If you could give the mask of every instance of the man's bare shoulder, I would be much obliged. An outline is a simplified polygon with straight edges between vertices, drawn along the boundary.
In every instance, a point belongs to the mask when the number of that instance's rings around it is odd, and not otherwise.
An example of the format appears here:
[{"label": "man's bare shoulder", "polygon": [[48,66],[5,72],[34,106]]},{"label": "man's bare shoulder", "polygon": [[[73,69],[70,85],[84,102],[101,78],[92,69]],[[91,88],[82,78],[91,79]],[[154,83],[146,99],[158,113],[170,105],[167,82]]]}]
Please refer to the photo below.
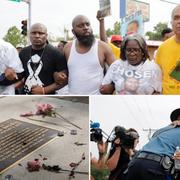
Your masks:
[{"label": "man's bare shoulder", "polygon": [[70,53],[70,51],[72,46],[72,42],[73,41],[69,42],[64,46],[63,51],[64,54],[66,58],[66,60],[68,60]]},{"label": "man's bare shoulder", "polygon": [[72,41],[67,43],[66,44],[64,47],[64,51],[70,48],[71,48],[72,44]]},{"label": "man's bare shoulder", "polygon": [[109,44],[100,40],[98,41],[98,45],[99,55],[100,59],[103,59],[109,66],[114,60],[114,56],[112,50],[109,45]]},{"label": "man's bare shoulder", "polygon": [[108,43],[104,42],[105,41],[98,40],[98,43],[100,47],[109,48],[109,47]]},{"label": "man's bare shoulder", "polygon": [[108,43],[107,43],[103,41],[99,40],[98,43],[99,49],[103,51],[108,52],[112,51]]}]

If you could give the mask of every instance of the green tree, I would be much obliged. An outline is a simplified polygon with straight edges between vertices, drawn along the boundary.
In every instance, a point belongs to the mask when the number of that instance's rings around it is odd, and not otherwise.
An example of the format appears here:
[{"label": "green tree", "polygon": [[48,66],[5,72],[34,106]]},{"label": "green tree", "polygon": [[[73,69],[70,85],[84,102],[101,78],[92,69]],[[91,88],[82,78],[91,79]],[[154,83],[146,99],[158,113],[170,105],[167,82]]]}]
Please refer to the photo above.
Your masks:
[{"label": "green tree", "polygon": [[108,28],[106,31],[107,36],[109,37],[114,34],[120,34],[120,29],[121,25],[119,21],[118,23],[117,20],[114,24],[114,25],[113,29]]},{"label": "green tree", "polygon": [[168,27],[167,23],[159,23],[154,27],[153,32],[150,31],[146,32],[146,36],[150,37],[149,38],[149,40],[161,40],[162,39],[161,34],[162,30]]},{"label": "green tree", "polygon": [[109,170],[107,169],[98,170],[100,169],[97,170],[95,167],[91,166],[91,174],[95,179],[96,180],[105,180],[106,178],[109,174]]},{"label": "green tree", "polygon": [[9,42],[15,47],[17,47],[17,45],[21,45],[26,46],[27,44],[27,38],[23,35],[22,35],[20,30],[15,26],[13,26],[9,28],[7,32],[7,33],[3,39],[8,42]]}]

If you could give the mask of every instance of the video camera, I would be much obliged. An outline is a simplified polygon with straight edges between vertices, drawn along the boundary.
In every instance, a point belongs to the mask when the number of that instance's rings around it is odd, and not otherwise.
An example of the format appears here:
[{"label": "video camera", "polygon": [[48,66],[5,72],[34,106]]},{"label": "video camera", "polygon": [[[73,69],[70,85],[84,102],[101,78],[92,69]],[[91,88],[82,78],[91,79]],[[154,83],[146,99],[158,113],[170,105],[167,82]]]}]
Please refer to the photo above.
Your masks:
[{"label": "video camera", "polygon": [[[108,135],[100,128],[100,124],[97,122],[91,122],[90,127],[91,128],[90,133],[91,131],[90,137],[90,141],[99,142],[101,142],[103,137],[104,136],[107,140],[107,142],[111,142],[113,146],[121,146],[121,147],[130,149],[131,147],[133,150],[134,146],[134,143],[135,139],[139,138],[138,134],[137,133],[133,131],[127,132],[125,128],[121,126],[117,126],[111,131],[110,135]],[[120,140],[120,144],[115,144],[115,141],[118,137]]]},{"label": "video camera", "polygon": [[103,137],[102,130],[101,128],[100,130],[100,124],[96,122],[96,123],[91,122],[90,127],[91,128],[90,133],[91,131],[90,137],[90,141],[99,142],[101,142]]}]

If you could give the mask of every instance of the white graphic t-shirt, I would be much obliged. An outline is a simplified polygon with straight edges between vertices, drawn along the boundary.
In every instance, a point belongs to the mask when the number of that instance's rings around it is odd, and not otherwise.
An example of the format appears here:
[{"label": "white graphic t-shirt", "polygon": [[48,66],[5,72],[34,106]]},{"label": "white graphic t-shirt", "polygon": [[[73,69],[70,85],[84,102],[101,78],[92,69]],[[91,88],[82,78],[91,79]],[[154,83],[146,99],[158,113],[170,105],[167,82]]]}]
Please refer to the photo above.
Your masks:
[{"label": "white graphic t-shirt", "polygon": [[[42,88],[43,84],[39,77],[39,74],[43,66],[43,64],[41,58],[38,54],[36,54],[32,56],[31,59],[29,59],[27,63],[27,67],[29,74],[29,75],[26,80],[25,83],[25,87],[27,88],[26,91],[29,92],[30,92],[32,87],[35,86],[41,86]],[[36,68],[32,68],[31,64],[33,63],[34,65],[37,64]]]},{"label": "white graphic t-shirt", "polygon": [[[8,68],[12,68],[16,73],[20,73],[24,71],[22,65],[22,64],[19,58],[17,50],[9,43],[2,40],[0,40],[0,75],[4,73],[7,67]],[[0,86],[0,94],[3,95],[11,95],[15,94],[15,90],[14,85],[11,85],[7,86]]]},{"label": "white graphic t-shirt", "polygon": [[162,75],[159,66],[152,61],[147,60],[136,66],[133,66],[128,63],[128,61],[126,61],[118,60],[113,63],[112,63],[107,72],[103,80],[102,85],[107,84],[111,84],[109,83],[114,82],[115,86],[116,94],[151,94],[155,91],[157,92],[161,92],[162,90]]}]

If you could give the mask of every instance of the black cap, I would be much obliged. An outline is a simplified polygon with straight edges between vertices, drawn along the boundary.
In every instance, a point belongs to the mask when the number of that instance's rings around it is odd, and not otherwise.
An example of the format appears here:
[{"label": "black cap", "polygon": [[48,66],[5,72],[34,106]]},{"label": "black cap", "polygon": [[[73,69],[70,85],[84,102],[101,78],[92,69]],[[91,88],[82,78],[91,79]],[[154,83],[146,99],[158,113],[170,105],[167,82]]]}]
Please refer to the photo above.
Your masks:
[{"label": "black cap", "polygon": [[180,116],[180,108],[177,108],[179,109],[175,109],[174,112],[173,110],[170,116],[170,118],[172,122],[178,119],[178,116]]}]

